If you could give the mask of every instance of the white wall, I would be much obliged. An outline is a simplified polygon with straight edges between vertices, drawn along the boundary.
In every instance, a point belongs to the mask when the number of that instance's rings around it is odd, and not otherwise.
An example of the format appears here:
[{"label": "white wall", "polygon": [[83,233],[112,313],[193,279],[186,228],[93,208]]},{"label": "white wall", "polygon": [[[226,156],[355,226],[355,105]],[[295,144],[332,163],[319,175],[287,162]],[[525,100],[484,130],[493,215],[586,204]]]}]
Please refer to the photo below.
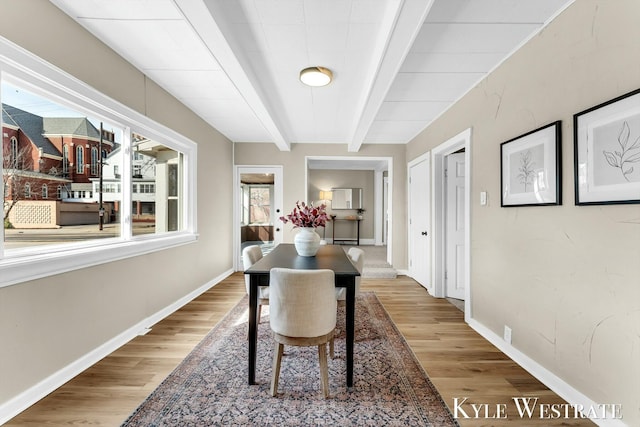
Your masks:
[{"label": "white wall", "polygon": [[0,3],[1,35],[87,83],[107,95],[198,143],[198,222],[199,240],[195,243],[126,260],[84,269],[0,289],[0,406],[66,367],[133,326],[232,269],[231,251],[219,251],[220,247],[232,248],[232,145],[228,140],[88,33],[49,2],[38,0],[5,0]]},{"label": "white wall", "polygon": [[[502,336],[504,324],[512,328],[514,348],[571,387],[596,402],[621,404],[625,424],[640,425],[640,205],[574,206],[573,114],[636,89],[640,88],[640,3],[636,0],[577,0],[547,27],[410,143],[407,148],[407,159],[411,160],[467,128],[472,127],[471,286],[473,319],[498,337]],[[563,206],[500,208],[500,143],[547,124],[562,119],[562,162]],[[489,193],[489,206],[479,206],[480,191]]]}]

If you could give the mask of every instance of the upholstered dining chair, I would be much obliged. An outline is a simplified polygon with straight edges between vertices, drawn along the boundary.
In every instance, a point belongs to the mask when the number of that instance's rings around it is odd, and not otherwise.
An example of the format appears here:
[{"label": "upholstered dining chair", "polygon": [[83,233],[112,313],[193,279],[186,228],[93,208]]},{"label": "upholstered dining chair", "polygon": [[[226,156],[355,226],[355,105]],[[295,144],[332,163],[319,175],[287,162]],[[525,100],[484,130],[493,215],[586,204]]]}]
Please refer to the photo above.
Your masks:
[{"label": "upholstered dining chair", "polygon": [[[363,271],[364,261],[364,251],[359,248],[352,247],[348,250],[347,255],[352,263],[356,268],[361,275]],[[338,302],[338,305],[345,305],[346,301],[346,288],[336,288],[335,291],[336,298]],[[357,276],[355,279],[355,293],[356,297],[359,294],[361,281],[361,276]]]},{"label": "upholstered dining chair", "polygon": [[277,396],[278,382],[284,345],[305,346],[318,346],[321,386],[324,397],[329,398],[329,386],[326,344],[332,340],[336,324],[337,304],[335,296],[335,279],[333,270],[300,270],[281,268],[273,268],[270,273],[270,326],[274,333],[275,346],[274,350],[271,392],[272,396]]},{"label": "upholstered dining chair", "polygon": [[[363,271],[364,259],[364,250],[353,247],[348,250],[347,255],[350,260],[361,275]],[[335,294],[338,306],[346,306],[346,288],[335,288]],[[355,279],[355,297],[359,294],[360,290],[361,276],[357,276]],[[334,343],[333,339],[330,343],[329,353],[331,358],[333,359],[335,354],[334,349]]]},{"label": "upholstered dining chair", "polygon": [[[242,252],[243,266],[245,270],[249,268],[263,257],[263,253],[259,245],[251,245],[244,248]],[[260,321],[262,305],[269,305],[269,287],[262,286],[258,288],[258,309],[257,314],[258,324]],[[250,291],[250,276],[245,274],[245,283],[247,295]]]}]

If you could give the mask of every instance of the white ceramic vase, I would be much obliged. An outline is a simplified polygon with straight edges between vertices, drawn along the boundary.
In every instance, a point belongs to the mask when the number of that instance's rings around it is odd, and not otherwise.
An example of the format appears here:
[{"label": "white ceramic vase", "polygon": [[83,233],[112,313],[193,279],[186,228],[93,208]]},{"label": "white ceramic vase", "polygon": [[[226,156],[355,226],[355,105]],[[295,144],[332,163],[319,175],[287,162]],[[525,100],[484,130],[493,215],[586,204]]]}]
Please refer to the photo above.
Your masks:
[{"label": "white ceramic vase", "polygon": [[310,257],[311,256],[315,256],[320,246],[320,236],[316,233],[315,228],[311,227],[301,227],[297,233],[294,238],[294,244],[298,255]]}]

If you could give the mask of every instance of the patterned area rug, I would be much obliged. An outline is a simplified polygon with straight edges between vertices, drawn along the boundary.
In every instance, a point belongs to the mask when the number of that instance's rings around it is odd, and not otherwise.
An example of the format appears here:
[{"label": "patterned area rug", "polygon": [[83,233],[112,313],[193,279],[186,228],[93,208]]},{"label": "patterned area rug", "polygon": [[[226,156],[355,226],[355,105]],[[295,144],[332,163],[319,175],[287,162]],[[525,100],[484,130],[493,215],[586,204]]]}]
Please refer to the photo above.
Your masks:
[{"label": "patterned area rug", "polygon": [[247,385],[247,369],[248,297],[244,298],[203,340],[137,409],[122,426],[203,426],[280,425],[403,426],[454,426],[458,425],[378,299],[372,292],[363,292],[357,297],[356,314],[356,339],[354,347],[354,387],[347,388],[345,382],[346,374],[344,328],[344,310],[338,313],[339,334],[335,343],[335,359],[329,359],[330,399],[321,398],[317,348],[294,347],[286,346],[281,369],[278,397],[271,397],[269,392],[273,343],[268,321],[268,310],[264,307],[259,332],[256,385]]}]

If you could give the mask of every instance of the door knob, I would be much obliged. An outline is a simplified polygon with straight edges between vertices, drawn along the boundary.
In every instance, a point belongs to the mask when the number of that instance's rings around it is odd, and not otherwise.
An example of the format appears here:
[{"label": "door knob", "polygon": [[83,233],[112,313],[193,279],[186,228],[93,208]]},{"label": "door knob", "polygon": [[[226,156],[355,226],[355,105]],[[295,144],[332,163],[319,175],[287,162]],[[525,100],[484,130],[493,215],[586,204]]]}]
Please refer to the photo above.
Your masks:
[{"label": "door knob", "polygon": [[428,235],[427,231],[423,231],[422,233],[421,231],[421,235],[427,236]]}]

